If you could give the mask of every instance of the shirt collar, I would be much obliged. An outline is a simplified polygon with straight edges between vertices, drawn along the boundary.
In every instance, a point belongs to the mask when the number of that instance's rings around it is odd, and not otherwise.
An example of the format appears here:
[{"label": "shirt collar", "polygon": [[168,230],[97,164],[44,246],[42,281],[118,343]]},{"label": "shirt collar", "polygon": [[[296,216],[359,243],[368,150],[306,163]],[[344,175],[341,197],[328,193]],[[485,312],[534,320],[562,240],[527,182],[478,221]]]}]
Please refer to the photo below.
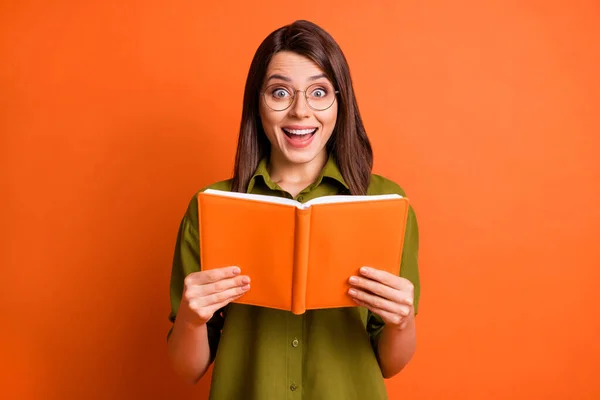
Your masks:
[{"label": "shirt collar", "polygon": [[[315,187],[319,186],[324,178],[333,179],[342,185],[347,189],[349,189],[340,171],[335,158],[333,154],[330,154],[326,163],[321,172],[312,186]],[[257,178],[261,177],[267,186],[272,190],[278,190],[278,185],[272,181],[267,168],[267,164],[268,160],[267,157],[263,157],[260,161],[248,184],[247,193],[250,193],[255,186]]]}]

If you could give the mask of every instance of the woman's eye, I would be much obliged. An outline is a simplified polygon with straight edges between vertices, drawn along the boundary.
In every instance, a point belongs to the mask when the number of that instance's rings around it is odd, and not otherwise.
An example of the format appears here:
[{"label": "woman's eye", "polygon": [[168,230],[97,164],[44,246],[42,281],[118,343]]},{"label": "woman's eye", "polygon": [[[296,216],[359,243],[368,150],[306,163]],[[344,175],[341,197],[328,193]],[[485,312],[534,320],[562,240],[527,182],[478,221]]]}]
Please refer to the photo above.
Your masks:
[{"label": "woman's eye", "polygon": [[321,97],[325,97],[327,93],[324,89],[316,89],[312,92],[312,96],[315,97],[319,98]]},{"label": "woman's eye", "polygon": [[285,98],[288,94],[288,92],[284,89],[275,89],[273,92],[273,96],[276,98]]}]

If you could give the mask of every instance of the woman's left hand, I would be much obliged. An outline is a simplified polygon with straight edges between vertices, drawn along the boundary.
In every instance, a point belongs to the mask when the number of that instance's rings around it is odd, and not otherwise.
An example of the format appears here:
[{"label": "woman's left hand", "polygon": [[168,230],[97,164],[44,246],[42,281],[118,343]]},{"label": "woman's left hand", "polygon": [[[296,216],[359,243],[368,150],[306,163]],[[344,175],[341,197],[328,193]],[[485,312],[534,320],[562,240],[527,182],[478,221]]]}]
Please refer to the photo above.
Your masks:
[{"label": "woman's left hand", "polygon": [[403,330],[414,315],[414,286],[409,280],[383,271],[368,267],[362,267],[360,270],[360,276],[354,276],[350,277],[349,281],[352,287],[349,291],[350,295],[357,304],[365,307],[382,318],[386,324]]}]

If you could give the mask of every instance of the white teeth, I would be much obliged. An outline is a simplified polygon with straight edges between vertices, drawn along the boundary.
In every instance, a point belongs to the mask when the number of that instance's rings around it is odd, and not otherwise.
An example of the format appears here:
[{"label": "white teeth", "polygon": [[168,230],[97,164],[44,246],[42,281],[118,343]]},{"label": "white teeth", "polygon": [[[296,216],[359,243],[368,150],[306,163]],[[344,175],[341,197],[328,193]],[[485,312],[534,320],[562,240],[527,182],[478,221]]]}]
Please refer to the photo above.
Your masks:
[{"label": "white teeth", "polygon": [[288,133],[296,135],[303,135],[310,134],[316,131],[316,128],[312,128],[314,129],[303,129],[299,130],[291,129],[282,129]]}]

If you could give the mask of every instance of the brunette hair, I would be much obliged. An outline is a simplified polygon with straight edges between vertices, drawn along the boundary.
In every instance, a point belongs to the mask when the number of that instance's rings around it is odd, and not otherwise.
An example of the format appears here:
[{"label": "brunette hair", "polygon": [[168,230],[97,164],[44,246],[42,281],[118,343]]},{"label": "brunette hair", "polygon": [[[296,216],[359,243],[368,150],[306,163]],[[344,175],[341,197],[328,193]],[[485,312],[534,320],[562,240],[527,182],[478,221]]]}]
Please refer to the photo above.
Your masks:
[{"label": "brunette hair", "polygon": [[267,69],[273,55],[281,51],[289,51],[309,58],[321,68],[339,93],[336,99],[338,103],[338,113],[335,128],[326,146],[328,153],[333,153],[341,173],[352,195],[366,194],[373,165],[373,153],[359,111],[354,92],[348,63],[341,49],[330,34],[312,22],[300,20],[289,25],[279,28],[266,37],[257,50],[251,63],[246,82],[243,101],[243,108],[233,175],[232,191],[245,192],[251,178],[259,163],[260,159],[270,154],[270,144],[264,132],[259,115],[260,92]]}]

